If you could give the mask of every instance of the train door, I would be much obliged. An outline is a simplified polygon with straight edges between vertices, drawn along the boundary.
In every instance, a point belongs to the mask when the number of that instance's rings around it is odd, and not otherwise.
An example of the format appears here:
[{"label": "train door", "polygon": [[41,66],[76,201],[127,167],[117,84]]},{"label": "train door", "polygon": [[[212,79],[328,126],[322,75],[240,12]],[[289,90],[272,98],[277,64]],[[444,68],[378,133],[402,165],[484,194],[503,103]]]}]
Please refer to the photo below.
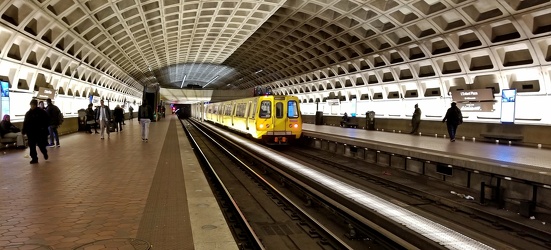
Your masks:
[{"label": "train door", "polygon": [[273,126],[273,131],[283,132],[287,131],[287,123],[286,110],[285,99],[279,100],[278,99],[280,98],[274,98],[275,103],[274,107]]},{"label": "train door", "polygon": [[250,113],[254,111],[250,110],[252,109],[252,103],[253,102],[249,101],[246,107],[245,116],[245,122],[246,130],[249,130],[249,127]]},{"label": "train door", "polygon": [[230,121],[231,123],[232,128],[234,125],[234,117],[236,113],[236,108],[237,104],[234,102],[230,105],[232,105],[230,117],[231,121]]}]

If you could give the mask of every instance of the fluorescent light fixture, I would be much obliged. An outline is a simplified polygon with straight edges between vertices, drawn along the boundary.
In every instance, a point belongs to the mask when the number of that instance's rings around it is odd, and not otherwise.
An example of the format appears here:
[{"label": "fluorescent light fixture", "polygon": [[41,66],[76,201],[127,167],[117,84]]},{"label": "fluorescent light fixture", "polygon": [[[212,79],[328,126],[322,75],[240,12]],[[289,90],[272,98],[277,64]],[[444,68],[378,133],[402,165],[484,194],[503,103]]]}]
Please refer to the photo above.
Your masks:
[{"label": "fluorescent light fixture", "polygon": [[219,75],[216,76],[212,79],[204,86],[203,87],[203,88],[207,86],[219,77]]},{"label": "fluorescent light fixture", "polygon": [[263,70],[261,69],[255,72],[255,74],[257,74],[263,72]]},{"label": "fluorescent light fixture", "polygon": [[181,87],[182,89],[187,76],[187,74],[185,74],[181,84]]}]

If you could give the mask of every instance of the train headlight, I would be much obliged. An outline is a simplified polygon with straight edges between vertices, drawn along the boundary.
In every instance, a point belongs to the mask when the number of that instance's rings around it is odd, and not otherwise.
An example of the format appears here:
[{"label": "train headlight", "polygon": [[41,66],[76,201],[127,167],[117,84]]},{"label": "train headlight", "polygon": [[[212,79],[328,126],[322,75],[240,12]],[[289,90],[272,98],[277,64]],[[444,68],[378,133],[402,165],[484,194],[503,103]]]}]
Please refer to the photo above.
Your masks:
[{"label": "train headlight", "polygon": [[259,127],[260,129],[264,128],[264,124],[260,124]]},{"label": "train headlight", "polygon": [[293,126],[294,128],[298,128],[298,124],[294,124]]}]

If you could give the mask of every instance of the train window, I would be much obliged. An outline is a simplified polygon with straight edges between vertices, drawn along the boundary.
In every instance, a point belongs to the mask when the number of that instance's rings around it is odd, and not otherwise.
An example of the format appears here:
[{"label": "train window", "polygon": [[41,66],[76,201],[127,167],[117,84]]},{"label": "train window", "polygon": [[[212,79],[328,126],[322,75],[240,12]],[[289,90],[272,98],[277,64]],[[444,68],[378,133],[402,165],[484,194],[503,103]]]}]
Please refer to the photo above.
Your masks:
[{"label": "train window", "polygon": [[238,117],[245,117],[246,105],[247,104],[239,103],[241,104],[237,104],[236,115]]},{"label": "train window", "polygon": [[287,116],[290,118],[298,118],[299,116],[299,114],[298,105],[296,101],[288,101],[288,105],[287,109],[288,113]]},{"label": "train window", "polygon": [[284,114],[283,105],[283,103],[279,102],[277,102],[276,105],[276,118],[283,118]]},{"label": "train window", "polygon": [[230,116],[232,112],[232,106],[230,105],[224,105],[224,109],[223,114],[226,116]]},{"label": "train window", "polygon": [[262,101],[261,104],[259,118],[270,118],[271,116],[271,101]]}]

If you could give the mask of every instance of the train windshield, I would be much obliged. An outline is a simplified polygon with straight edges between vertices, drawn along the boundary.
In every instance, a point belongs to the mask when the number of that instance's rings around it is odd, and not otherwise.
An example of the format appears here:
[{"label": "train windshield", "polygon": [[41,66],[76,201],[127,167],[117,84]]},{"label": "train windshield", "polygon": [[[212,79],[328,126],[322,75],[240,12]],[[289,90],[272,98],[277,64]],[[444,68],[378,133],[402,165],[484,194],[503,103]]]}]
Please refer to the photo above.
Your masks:
[{"label": "train windshield", "polygon": [[288,113],[287,116],[290,118],[298,118],[299,116],[299,114],[298,105],[296,101],[290,101],[289,100],[287,109]]},{"label": "train windshield", "polygon": [[259,116],[259,118],[270,118],[271,116],[271,101],[262,101],[261,104]]}]

